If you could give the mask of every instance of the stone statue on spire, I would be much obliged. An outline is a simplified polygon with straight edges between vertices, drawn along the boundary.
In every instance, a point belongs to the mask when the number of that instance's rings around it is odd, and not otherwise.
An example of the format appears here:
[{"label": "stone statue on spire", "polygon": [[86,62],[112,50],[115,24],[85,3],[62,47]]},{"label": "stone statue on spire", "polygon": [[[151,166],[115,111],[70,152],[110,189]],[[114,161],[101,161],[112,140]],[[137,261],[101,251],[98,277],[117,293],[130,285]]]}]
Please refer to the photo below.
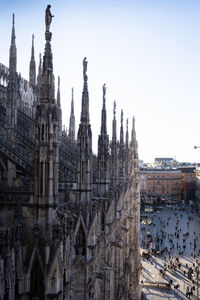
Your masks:
[{"label": "stone statue on spire", "polygon": [[105,98],[106,92],[106,84],[104,82],[103,89],[103,98]]},{"label": "stone statue on spire", "polygon": [[46,11],[45,18],[46,32],[49,32],[50,26],[52,19],[54,16],[55,15],[52,15],[50,10],[51,6],[52,5],[47,5]]},{"label": "stone statue on spire", "polygon": [[87,62],[88,64],[86,56],[83,60],[83,76],[85,76],[87,71]]},{"label": "stone statue on spire", "polygon": [[114,101],[113,110],[113,114],[115,117],[116,113],[116,101]]}]

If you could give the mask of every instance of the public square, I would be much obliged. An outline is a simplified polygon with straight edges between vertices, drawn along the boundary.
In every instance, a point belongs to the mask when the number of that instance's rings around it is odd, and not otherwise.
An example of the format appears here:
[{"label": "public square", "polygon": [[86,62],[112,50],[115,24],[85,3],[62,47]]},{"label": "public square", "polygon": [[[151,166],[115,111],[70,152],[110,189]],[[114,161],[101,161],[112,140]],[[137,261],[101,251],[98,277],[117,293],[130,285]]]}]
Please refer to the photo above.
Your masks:
[{"label": "public square", "polygon": [[200,225],[199,220],[194,213],[194,207],[188,206],[163,206],[152,210],[147,208],[146,211],[141,211],[141,240],[142,268],[141,284],[144,295],[143,299],[200,299],[199,279],[200,245]]}]

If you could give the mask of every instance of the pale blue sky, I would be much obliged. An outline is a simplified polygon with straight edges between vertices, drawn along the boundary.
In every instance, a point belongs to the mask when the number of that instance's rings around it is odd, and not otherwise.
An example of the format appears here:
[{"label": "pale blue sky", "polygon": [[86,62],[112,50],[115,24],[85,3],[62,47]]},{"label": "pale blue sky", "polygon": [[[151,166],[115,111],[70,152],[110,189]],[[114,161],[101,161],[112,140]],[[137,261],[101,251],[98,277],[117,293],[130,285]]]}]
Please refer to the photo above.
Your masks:
[{"label": "pale blue sky", "polygon": [[100,124],[102,101],[102,86],[105,82],[107,86],[106,104],[107,108],[108,131],[111,139],[111,129],[113,113],[113,101],[117,100],[117,111],[118,129],[120,124],[120,110],[124,108],[124,119],[129,118],[129,132],[131,132],[131,119],[134,114],[136,121],[136,128],[139,147],[139,158],[147,162],[153,161],[155,157],[175,157],[180,161],[200,162],[200,150],[194,150],[193,145],[200,145],[200,40],[200,1],[168,0],[108,1],[90,0],[22,1],[18,0],[5,2],[1,0],[0,21],[1,32],[0,37],[0,62],[8,66],[12,13],[15,12],[16,24],[16,39],[18,60],[16,69],[28,80],[32,33],[35,33],[35,55],[38,69],[39,52],[44,52],[44,17],[46,5],[52,4],[51,12],[55,15],[51,26],[53,59],[55,76],[61,75],[61,103],[63,110],[63,123],[68,127],[71,97],[71,88],[74,87],[74,93],[76,120],[76,130],[79,126],[82,89],[82,60],[86,56],[88,60],[88,83],[90,103],[90,116],[93,135],[93,148],[96,153],[98,135],[100,131]]}]

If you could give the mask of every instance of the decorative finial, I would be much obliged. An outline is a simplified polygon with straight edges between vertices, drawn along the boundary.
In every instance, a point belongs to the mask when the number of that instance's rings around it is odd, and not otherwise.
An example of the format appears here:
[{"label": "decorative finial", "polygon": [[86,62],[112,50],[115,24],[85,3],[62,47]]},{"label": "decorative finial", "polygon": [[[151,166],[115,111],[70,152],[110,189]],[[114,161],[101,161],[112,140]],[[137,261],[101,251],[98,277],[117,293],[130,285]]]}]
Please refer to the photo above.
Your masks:
[{"label": "decorative finial", "polygon": [[116,114],[116,101],[114,101],[114,106],[113,111],[114,117]]},{"label": "decorative finial", "polygon": [[60,88],[60,76],[58,76],[58,88]]},{"label": "decorative finial", "polygon": [[58,82],[57,95],[57,105],[60,106],[60,76],[58,76]]},{"label": "decorative finial", "polygon": [[50,10],[51,6],[52,5],[47,5],[46,11],[45,18],[46,32],[49,32],[51,21],[52,23],[52,17],[53,19],[54,15],[52,15]]},{"label": "decorative finial", "polygon": [[107,88],[105,83],[104,82],[103,89],[103,98],[105,98],[106,92],[106,88]]},{"label": "decorative finial", "polygon": [[12,19],[12,29],[11,40],[11,44],[13,44],[14,46],[15,42],[15,15],[13,12]]},{"label": "decorative finial", "polygon": [[32,57],[34,57],[34,34],[32,34]]},{"label": "decorative finial", "polygon": [[86,81],[87,79],[87,73],[86,75],[87,69],[87,65],[88,63],[87,60],[86,56],[83,60],[83,76]]},{"label": "decorative finial", "polygon": [[127,117],[126,126],[128,130],[128,119]]},{"label": "decorative finial", "polygon": [[123,110],[121,110],[121,125],[123,122]]},{"label": "decorative finial", "polygon": [[74,90],[72,86],[72,100],[73,98],[73,94]]}]

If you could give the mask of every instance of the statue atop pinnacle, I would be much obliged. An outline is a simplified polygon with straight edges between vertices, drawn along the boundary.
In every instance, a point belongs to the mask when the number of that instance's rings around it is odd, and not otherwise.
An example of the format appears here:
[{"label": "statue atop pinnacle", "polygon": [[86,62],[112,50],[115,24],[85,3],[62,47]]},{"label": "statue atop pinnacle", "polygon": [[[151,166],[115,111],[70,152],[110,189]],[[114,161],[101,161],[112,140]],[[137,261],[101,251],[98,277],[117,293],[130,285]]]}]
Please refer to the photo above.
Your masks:
[{"label": "statue atop pinnacle", "polygon": [[87,69],[87,65],[88,63],[87,60],[86,56],[83,60],[83,76],[85,81],[87,81],[87,73],[86,75]]},{"label": "statue atop pinnacle", "polygon": [[105,83],[104,82],[103,89],[103,98],[105,98],[106,92],[106,88],[107,88]]},{"label": "statue atop pinnacle", "polygon": [[116,112],[116,101],[114,101],[113,110],[113,114],[115,118]]},{"label": "statue atop pinnacle", "polygon": [[51,21],[52,23],[52,17],[53,19],[54,15],[52,15],[50,10],[51,6],[52,5],[47,5],[46,11],[45,18],[46,32],[49,32]]}]

